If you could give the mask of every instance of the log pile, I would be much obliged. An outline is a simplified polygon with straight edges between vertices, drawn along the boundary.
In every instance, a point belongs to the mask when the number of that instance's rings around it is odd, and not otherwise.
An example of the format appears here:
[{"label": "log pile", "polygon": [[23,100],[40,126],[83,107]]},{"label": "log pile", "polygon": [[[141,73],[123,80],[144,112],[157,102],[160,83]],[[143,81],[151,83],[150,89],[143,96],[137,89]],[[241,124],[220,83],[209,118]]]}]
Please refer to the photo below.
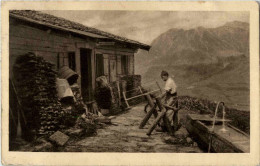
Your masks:
[{"label": "log pile", "polygon": [[[141,76],[139,75],[130,75],[126,76],[123,76],[121,77],[121,81],[126,81],[126,86],[125,90],[129,92],[126,92],[126,97],[128,98],[139,95],[141,94],[140,89],[139,91],[138,87],[141,86]],[[144,101],[144,97],[140,97],[133,99],[129,100],[129,105],[135,105],[140,103]]]},{"label": "log pile", "polygon": [[15,85],[17,89],[17,93],[21,101],[21,104],[25,113],[25,116],[27,120],[27,126],[31,129],[29,130],[34,130],[34,134],[45,135],[49,135],[54,133],[58,129],[59,125],[59,117],[61,113],[61,105],[58,100],[56,89],[56,77],[57,73],[53,69],[54,65],[46,61],[41,57],[36,56],[34,53],[27,53],[29,54],[22,55],[18,57],[14,66],[14,70]]}]

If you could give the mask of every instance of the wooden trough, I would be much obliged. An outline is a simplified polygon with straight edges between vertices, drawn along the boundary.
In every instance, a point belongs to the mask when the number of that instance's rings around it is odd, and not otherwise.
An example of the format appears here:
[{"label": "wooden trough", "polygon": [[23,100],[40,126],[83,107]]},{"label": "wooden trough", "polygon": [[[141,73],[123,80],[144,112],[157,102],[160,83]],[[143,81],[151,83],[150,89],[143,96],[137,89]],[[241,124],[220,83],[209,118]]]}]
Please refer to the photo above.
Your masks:
[{"label": "wooden trough", "polygon": [[211,147],[210,151],[212,152],[223,153],[249,153],[250,151],[250,138],[247,134],[232,126],[227,124],[225,127],[227,131],[222,133],[221,128],[222,130],[222,124],[223,120],[221,119],[216,119],[215,128],[214,126],[214,131],[211,131],[212,124],[213,120],[209,115],[191,114],[188,114],[187,116],[187,120],[186,127],[188,131],[198,142],[202,147],[207,148],[209,147],[209,143],[211,142]]}]

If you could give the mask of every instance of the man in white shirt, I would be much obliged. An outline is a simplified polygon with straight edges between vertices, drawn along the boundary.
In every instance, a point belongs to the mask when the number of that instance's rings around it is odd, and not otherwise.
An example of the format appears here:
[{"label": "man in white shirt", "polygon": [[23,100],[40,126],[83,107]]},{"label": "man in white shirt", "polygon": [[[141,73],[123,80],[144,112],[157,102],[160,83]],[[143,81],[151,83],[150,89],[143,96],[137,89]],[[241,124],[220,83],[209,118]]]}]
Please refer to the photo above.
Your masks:
[{"label": "man in white shirt", "polygon": [[[161,75],[162,80],[166,82],[164,88],[166,92],[163,96],[164,98],[165,96],[165,104],[172,106],[174,106],[178,107],[178,102],[176,96],[177,98],[177,87],[173,79],[170,77],[169,76],[168,72],[162,70]],[[173,113],[175,112],[172,110],[168,110],[166,113],[166,115],[169,120],[175,131],[178,130],[179,126],[179,123],[178,112]]]}]

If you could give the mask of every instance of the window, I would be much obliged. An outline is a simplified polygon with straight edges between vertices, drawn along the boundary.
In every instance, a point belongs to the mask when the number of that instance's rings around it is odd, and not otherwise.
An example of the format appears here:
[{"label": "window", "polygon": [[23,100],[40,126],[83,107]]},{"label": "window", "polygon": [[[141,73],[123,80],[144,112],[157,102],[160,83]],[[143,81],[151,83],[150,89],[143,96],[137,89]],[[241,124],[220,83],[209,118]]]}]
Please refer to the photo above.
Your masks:
[{"label": "window", "polygon": [[69,68],[70,68],[75,71],[76,69],[75,56],[75,52],[69,52],[68,55],[69,64]]}]

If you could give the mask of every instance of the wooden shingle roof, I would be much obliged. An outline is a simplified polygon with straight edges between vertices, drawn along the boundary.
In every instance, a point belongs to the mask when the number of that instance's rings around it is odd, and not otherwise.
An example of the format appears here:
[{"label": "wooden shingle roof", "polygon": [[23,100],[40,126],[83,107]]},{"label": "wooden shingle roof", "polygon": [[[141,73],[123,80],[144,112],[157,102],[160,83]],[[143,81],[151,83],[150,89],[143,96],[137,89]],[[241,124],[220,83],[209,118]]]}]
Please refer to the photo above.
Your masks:
[{"label": "wooden shingle roof", "polygon": [[27,21],[51,27],[56,28],[67,31],[69,31],[83,35],[88,36],[95,38],[108,38],[116,41],[128,43],[134,45],[139,48],[146,50],[150,50],[150,46],[139,42],[134,40],[129,39],[119,36],[90,27],[71,21],[65,19],[41,12],[32,10],[10,10],[9,13],[10,17],[13,17]]}]

